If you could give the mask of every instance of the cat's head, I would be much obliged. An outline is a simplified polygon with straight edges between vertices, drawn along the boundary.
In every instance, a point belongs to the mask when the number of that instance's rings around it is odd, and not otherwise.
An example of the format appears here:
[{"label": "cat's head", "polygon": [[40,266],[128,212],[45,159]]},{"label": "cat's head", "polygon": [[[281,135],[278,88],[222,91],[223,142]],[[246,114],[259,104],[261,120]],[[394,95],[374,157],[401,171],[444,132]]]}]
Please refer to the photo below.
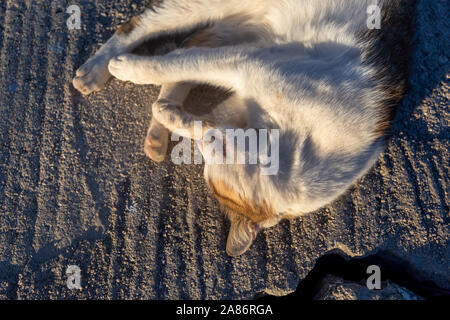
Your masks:
[{"label": "cat's head", "polygon": [[[226,154],[227,150],[226,146],[216,150],[213,154],[205,150],[206,142],[199,142],[198,146],[206,162],[204,174],[205,179],[213,196],[217,199],[222,209],[229,219],[231,223],[226,246],[227,253],[231,256],[239,256],[248,250],[260,230],[275,225],[280,221],[280,217],[274,205],[275,200],[274,193],[268,190],[267,176],[261,175],[261,167],[257,164],[239,164],[235,162],[229,163],[225,163]],[[248,154],[248,150],[240,150],[234,149],[236,158],[237,158],[240,151]],[[223,161],[216,161],[218,156],[222,157]]]}]

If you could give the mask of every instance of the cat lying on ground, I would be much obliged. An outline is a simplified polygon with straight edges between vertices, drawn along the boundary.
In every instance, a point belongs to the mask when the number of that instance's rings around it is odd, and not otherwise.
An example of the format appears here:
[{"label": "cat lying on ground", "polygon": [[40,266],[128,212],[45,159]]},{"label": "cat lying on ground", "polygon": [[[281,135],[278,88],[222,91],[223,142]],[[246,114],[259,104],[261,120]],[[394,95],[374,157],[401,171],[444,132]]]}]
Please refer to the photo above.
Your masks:
[{"label": "cat lying on ground", "polygon": [[[121,27],[104,46],[77,71],[72,84],[84,95],[102,89],[111,76],[138,84],[153,84],[162,86],[159,98],[153,105],[153,118],[145,143],[145,153],[155,161],[162,161],[166,155],[169,133],[181,128],[189,136],[193,131],[195,121],[203,121],[202,135],[214,129],[221,131],[232,128],[278,130],[279,170],[273,175],[261,174],[262,164],[205,164],[205,181],[232,222],[226,246],[228,255],[237,256],[249,249],[259,230],[276,225],[281,219],[301,216],[327,205],[342,194],[373,166],[383,149],[386,134],[397,106],[405,92],[410,58],[408,37],[411,33],[410,13],[405,10],[407,1],[345,0],[189,0],[158,0],[150,8]],[[233,94],[210,114],[200,117],[183,111],[183,102],[192,87],[199,83],[204,83],[229,89]],[[192,30],[183,47],[163,56],[138,56],[129,53],[148,39],[186,30]],[[381,29],[370,28],[370,19],[377,19],[378,8]],[[199,144],[205,158],[211,156],[203,151],[208,143],[204,139]],[[241,149],[235,151],[248,157],[249,149]]]}]

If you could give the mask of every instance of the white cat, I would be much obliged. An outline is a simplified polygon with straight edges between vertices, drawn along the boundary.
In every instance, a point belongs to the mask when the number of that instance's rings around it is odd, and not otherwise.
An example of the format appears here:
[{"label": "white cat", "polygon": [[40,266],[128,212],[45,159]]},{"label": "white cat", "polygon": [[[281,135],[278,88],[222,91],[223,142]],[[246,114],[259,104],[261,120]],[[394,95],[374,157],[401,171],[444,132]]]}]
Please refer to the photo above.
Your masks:
[{"label": "white cat", "polygon": [[[155,161],[164,160],[169,132],[182,128],[192,133],[194,121],[203,120],[203,130],[235,128],[279,129],[279,168],[277,175],[262,175],[260,165],[227,164],[205,166],[205,179],[214,195],[230,218],[231,227],[227,242],[227,254],[237,257],[248,249],[260,229],[274,226],[282,219],[300,216],[323,207],[338,197],[373,166],[383,148],[386,132],[396,106],[402,97],[407,79],[408,51],[409,42],[403,37],[397,37],[391,28],[398,26],[410,32],[401,14],[403,1],[343,0],[160,0],[142,14],[121,27],[103,47],[77,71],[73,84],[84,95],[101,89],[112,75],[121,80],[142,84],[162,85],[160,97],[153,107],[153,119],[145,144],[145,152]],[[200,117],[184,112],[181,104],[196,83],[206,83],[232,90],[231,97],[215,108],[212,114]],[[148,39],[186,30],[194,30],[182,48],[163,56],[139,56],[128,53]],[[368,29],[370,9],[374,5],[381,9],[381,30]]]}]

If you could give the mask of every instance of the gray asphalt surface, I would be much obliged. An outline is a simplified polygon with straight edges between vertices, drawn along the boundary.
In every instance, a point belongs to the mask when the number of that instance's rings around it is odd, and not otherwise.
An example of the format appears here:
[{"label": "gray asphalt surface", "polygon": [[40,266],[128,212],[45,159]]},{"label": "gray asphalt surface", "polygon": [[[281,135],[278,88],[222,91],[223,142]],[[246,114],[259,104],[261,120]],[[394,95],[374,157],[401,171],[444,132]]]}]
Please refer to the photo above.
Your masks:
[{"label": "gray asphalt surface", "polygon": [[[228,223],[203,181],[201,166],[175,166],[169,161],[157,165],[147,159],[141,149],[151,116],[151,105],[158,93],[158,88],[111,81],[105,90],[84,98],[72,88],[71,80],[76,69],[110,36],[117,25],[145,8],[150,1],[75,0],[82,10],[82,29],[69,31],[66,26],[66,9],[73,1],[6,1],[0,3],[0,299],[233,299],[252,298],[260,292],[282,295],[292,292],[312,268],[318,258],[330,251],[337,251],[352,257],[369,255],[382,249],[409,263],[425,277],[443,288],[450,288],[449,252],[449,147],[450,21],[445,13],[450,11],[450,2],[418,0],[416,44],[410,91],[400,107],[392,129],[393,135],[386,150],[373,170],[339,200],[314,214],[278,225],[261,233],[249,252],[234,260],[224,253]],[[81,268],[81,290],[68,290],[65,271],[70,264]],[[190,104],[212,104],[217,95],[201,87],[190,96]]]}]

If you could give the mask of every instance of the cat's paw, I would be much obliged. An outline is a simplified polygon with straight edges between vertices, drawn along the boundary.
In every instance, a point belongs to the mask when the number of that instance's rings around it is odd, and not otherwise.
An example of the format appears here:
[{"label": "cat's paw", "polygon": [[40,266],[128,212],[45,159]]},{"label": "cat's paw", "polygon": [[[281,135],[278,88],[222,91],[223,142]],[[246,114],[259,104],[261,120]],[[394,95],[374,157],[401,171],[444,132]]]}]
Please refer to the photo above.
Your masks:
[{"label": "cat's paw", "polygon": [[111,76],[110,72],[108,70],[109,57],[104,55],[100,56],[95,56],[90,59],[77,70],[75,77],[73,80],[73,86],[84,95],[87,95],[93,92],[103,89],[105,85]]},{"label": "cat's paw", "polygon": [[151,84],[151,77],[148,77],[148,71],[142,58],[138,56],[131,54],[124,54],[116,57],[110,60],[108,67],[111,74],[118,79],[124,81],[128,81],[132,82],[136,84]]},{"label": "cat's paw", "polygon": [[168,146],[169,135],[169,131],[155,119],[152,119],[152,122],[147,134],[147,136],[144,145],[144,151],[147,156],[151,159],[156,162],[162,162],[165,158]]},{"label": "cat's paw", "polygon": [[171,101],[164,99],[160,99],[153,104],[152,109],[153,118],[170,130],[181,128],[179,127],[184,124],[183,117],[181,111],[181,106],[176,104]]}]

